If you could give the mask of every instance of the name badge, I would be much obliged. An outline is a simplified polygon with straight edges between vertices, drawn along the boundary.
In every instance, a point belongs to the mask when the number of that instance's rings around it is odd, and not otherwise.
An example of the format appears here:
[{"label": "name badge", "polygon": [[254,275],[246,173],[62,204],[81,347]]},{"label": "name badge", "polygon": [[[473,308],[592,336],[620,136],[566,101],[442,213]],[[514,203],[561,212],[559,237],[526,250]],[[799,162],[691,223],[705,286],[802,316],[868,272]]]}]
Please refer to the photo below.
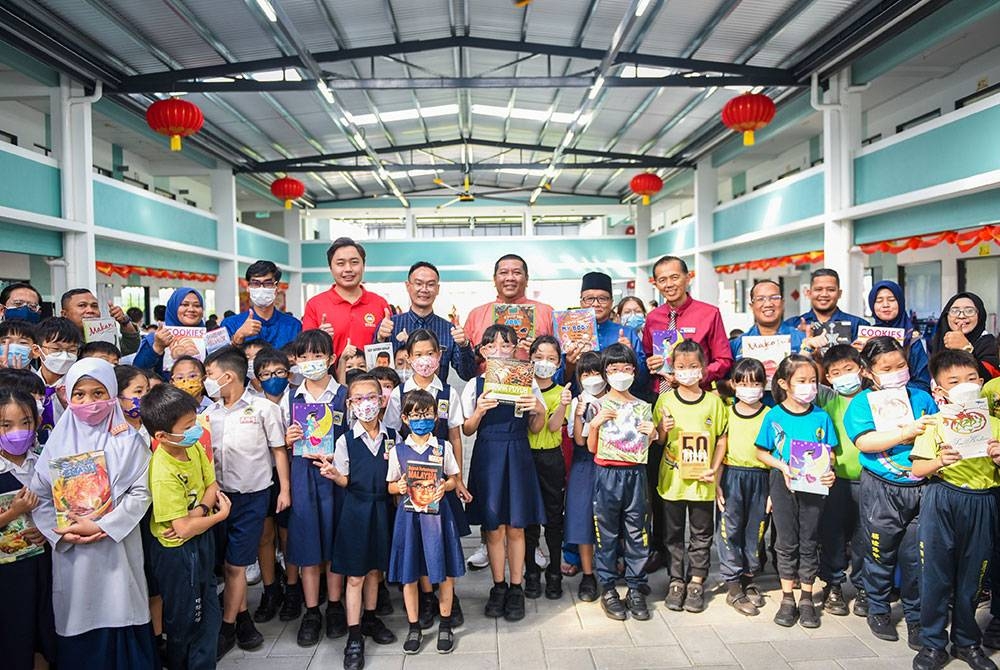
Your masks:
[{"label": "name badge", "polygon": [[239,424],[244,425],[252,425],[257,423],[257,417],[254,415],[248,415],[244,414],[239,417]]},{"label": "name badge", "polygon": [[686,335],[694,335],[697,331],[696,327],[679,327],[679,332]]},{"label": "name badge", "polygon": [[343,412],[339,411],[332,411],[332,418],[334,425],[341,426],[343,423]]},{"label": "name badge", "polygon": [[428,460],[432,462],[439,462],[437,463],[443,462],[443,456],[432,453],[428,455]]},{"label": "name badge", "polygon": [[395,439],[386,437],[384,443],[387,451],[393,449],[395,446]]},{"label": "name badge", "polygon": [[450,409],[450,401],[442,399],[438,401],[438,419],[447,419],[449,415]]}]

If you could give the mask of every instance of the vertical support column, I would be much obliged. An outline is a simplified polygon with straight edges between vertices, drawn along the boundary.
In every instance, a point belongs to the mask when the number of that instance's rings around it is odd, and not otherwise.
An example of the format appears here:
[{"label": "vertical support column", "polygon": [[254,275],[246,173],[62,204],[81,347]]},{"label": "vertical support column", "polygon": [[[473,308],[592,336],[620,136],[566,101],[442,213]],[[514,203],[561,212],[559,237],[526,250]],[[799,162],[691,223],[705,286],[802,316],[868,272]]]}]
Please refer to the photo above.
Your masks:
[{"label": "vertical support column", "polygon": [[283,233],[289,249],[289,265],[294,269],[287,274],[286,279],[289,285],[286,295],[286,310],[300,318],[304,310],[302,272],[302,259],[301,255],[302,239],[300,217],[300,209],[294,208],[290,210],[283,210]]},{"label": "vertical support column", "polygon": [[[717,173],[711,162],[711,158],[706,157],[697,163],[694,178],[694,205],[695,247],[699,249],[714,242],[713,216],[718,198],[718,188]],[[718,304],[718,277],[715,271],[711,252],[697,251],[695,256],[693,269],[695,273],[693,285],[693,295],[697,299],[710,304]]]},{"label": "vertical support column", "polygon": [[648,242],[651,230],[652,207],[636,203],[634,220],[635,234],[635,259],[636,263],[634,275],[635,290],[634,295],[642,300],[644,304],[653,298],[653,286],[649,282],[649,277],[651,273],[651,267],[646,264],[649,258]]},{"label": "vertical support column", "polygon": [[522,212],[523,223],[522,225],[523,235],[527,237],[534,237],[535,234],[531,209],[529,208],[525,208]]},{"label": "vertical support column", "polygon": [[238,311],[239,274],[238,270],[236,189],[235,177],[231,169],[216,169],[210,171],[213,211],[217,218],[217,227],[219,271],[216,283],[216,312],[221,313],[227,310]]},{"label": "vertical support column", "polygon": [[404,222],[407,239],[415,240],[417,238],[416,221],[415,215],[412,209],[407,209],[404,215]]}]

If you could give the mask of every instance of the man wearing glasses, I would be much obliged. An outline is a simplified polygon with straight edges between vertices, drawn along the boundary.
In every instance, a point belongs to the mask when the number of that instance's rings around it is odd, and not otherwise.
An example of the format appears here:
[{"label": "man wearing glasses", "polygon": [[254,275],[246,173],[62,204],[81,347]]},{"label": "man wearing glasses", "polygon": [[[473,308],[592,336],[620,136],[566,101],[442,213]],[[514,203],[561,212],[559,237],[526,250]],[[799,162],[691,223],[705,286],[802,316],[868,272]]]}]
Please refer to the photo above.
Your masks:
[{"label": "man wearing glasses", "polygon": [[221,327],[225,328],[229,334],[233,344],[238,346],[250,342],[262,340],[279,349],[296,338],[302,329],[302,324],[298,319],[277,309],[275,303],[281,272],[273,262],[265,260],[258,260],[249,266],[245,274],[251,308],[245,312],[238,313],[223,320]]},{"label": "man wearing glasses", "polygon": [[734,339],[731,343],[733,358],[738,359],[742,357],[742,346],[743,338],[747,336],[757,336],[790,335],[791,353],[798,353],[806,337],[802,331],[786,322],[782,322],[784,315],[784,304],[779,284],[772,280],[766,279],[755,283],[750,292],[750,302],[754,321],[754,325],[742,335]]},{"label": "man wearing glasses", "polygon": [[0,319],[7,320],[19,320],[37,324],[41,319],[41,312],[42,298],[40,293],[27,282],[17,282],[6,285],[0,293]]},{"label": "man wearing glasses", "polygon": [[[599,350],[603,350],[615,343],[620,343],[634,350],[637,358],[637,365],[632,393],[636,393],[646,386],[648,373],[645,354],[640,337],[633,328],[613,321],[611,317],[613,313],[613,297],[612,280],[609,275],[599,272],[589,272],[583,276],[581,285],[580,306],[584,308],[594,308],[597,324],[597,334]],[[568,347],[565,353],[567,366],[566,379],[572,379],[576,362],[585,350]]]}]

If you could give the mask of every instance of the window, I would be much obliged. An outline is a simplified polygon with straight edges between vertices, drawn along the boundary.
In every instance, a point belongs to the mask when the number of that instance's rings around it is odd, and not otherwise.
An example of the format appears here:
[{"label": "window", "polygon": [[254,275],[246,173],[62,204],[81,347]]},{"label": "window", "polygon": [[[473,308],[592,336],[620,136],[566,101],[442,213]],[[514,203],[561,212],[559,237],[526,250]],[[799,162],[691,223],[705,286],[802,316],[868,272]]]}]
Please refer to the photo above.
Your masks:
[{"label": "window", "polygon": [[862,140],[862,146],[866,146],[878,141],[882,139],[882,135],[883,134],[879,133]]},{"label": "window", "polygon": [[169,199],[176,201],[177,197],[175,194],[167,190],[158,187],[154,187],[154,193]]},{"label": "window", "polygon": [[[149,185],[139,180],[135,179],[126,176],[122,178],[124,182],[129,184],[140,188],[145,190],[149,190]],[[110,172],[105,176],[111,176]]]},{"label": "window", "polygon": [[941,111],[939,107],[937,109],[914,118],[896,126],[896,132],[899,133],[941,116]]},{"label": "window", "polygon": [[17,136],[11,133],[1,130],[0,131],[0,141],[16,146],[18,145],[18,140]]},{"label": "window", "polygon": [[972,94],[956,100],[955,105],[956,110],[960,109],[997,94],[1000,93],[1000,81],[996,84],[983,88]]}]

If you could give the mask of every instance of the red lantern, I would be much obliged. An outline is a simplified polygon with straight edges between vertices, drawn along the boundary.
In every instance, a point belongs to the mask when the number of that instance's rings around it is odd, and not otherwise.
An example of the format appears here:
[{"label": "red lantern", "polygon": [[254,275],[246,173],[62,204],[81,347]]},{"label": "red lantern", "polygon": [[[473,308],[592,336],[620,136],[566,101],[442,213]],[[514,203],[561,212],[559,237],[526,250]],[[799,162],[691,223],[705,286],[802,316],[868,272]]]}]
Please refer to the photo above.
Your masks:
[{"label": "red lantern", "polygon": [[775,114],[775,104],[768,96],[763,94],[745,93],[732,99],[727,102],[721,113],[721,119],[724,125],[732,130],[743,132],[743,145],[748,146],[754,145],[754,131],[764,128],[771,122]]},{"label": "red lantern", "polygon": [[305,187],[303,183],[296,179],[287,176],[275,180],[271,185],[271,191],[274,196],[283,201],[285,209],[291,209],[293,200],[300,198],[305,194]]},{"label": "red lantern", "polygon": [[630,236],[635,234],[635,227],[631,225],[630,225],[626,227],[625,231],[625,235]]},{"label": "red lantern", "polygon": [[204,120],[202,112],[194,103],[178,98],[170,98],[154,102],[146,111],[146,117],[147,123],[155,132],[170,136],[170,151],[181,151],[181,137],[187,137],[199,131],[202,127]]},{"label": "red lantern", "polygon": [[654,173],[641,173],[632,178],[630,182],[630,187],[633,193],[642,196],[642,205],[650,205],[650,196],[654,195],[662,189],[663,185],[662,179]]}]

